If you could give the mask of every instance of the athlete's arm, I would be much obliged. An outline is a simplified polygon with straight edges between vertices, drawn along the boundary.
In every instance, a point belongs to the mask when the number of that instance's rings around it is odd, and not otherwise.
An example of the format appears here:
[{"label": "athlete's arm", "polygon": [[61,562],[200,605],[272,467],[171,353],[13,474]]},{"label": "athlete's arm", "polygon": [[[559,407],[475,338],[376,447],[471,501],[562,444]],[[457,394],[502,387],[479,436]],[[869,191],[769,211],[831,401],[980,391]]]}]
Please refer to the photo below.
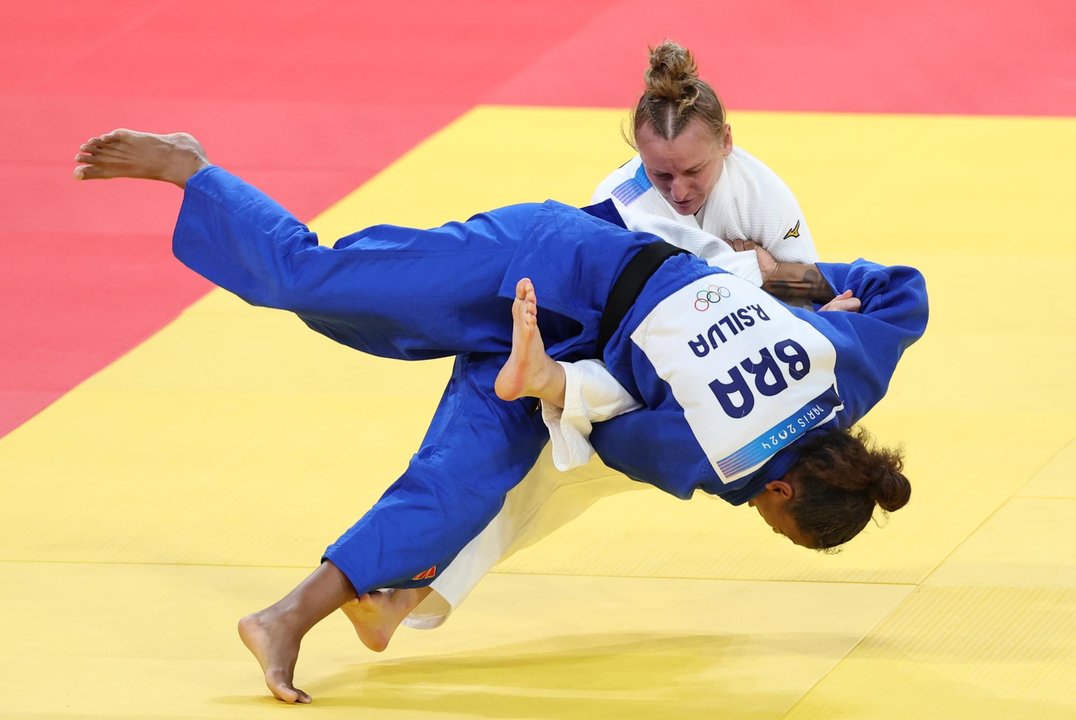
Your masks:
[{"label": "athlete's arm", "polygon": [[739,252],[754,250],[758,260],[758,264],[762,279],[762,288],[772,295],[792,304],[809,303],[825,304],[834,299],[837,294],[814,263],[786,262],[778,261],[770,251],[751,241],[736,240],[729,242],[730,247]]},{"label": "athlete's arm", "polygon": [[815,264],[799,263],[780,263],[767,274],[764,273],[762,288],[771,294],[789,303],[808,302],[824,304],[834,299],[837,294]]}]

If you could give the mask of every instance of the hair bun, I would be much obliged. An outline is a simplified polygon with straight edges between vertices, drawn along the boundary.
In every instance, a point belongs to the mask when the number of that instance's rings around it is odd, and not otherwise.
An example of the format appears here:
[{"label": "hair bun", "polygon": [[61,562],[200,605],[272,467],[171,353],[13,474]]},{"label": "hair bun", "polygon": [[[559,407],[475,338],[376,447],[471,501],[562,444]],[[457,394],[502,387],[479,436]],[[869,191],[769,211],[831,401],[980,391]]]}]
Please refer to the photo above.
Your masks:
[{"label": "hair bun", "polygon": [[624,133],[629,143],[638,150],[637,140],[640,128],[647,127],[666,140],[675,139],[691,121],[697,118],[711,133],[717,142],[724,142],[726,135],[725,109],[713,88],[698,76],[697,64],[691,52],[674,41],[667,40],[650,50],[650,62],[645,74],[645,88],[631,116],[631,133]]},{"label": "hair bun", "polygon": [[698,77],[697,65],[691,51],[671,40],[667,40],[656,47],[650,49],[650,73],[661,73],[693,79]]},{"label": "hair bun", "polygon": [[656,47],[650,50],[650,64],[645,76],[647,94],[656,99],[662,99],[675,102],[682,98],[685,88],[698,80],[698,71],[696,61],[689,50],[672,41],[667,40]]},{"label": "hair bun", "polygon": [[869,492],[872,498],[882,509],[888,512],[893,512],[905,506],[910,499],[911,489],[910,483],[900,470],[900,465],[895,466],[890,465],[881,468],[877,476],[872,478],[870,483]]}]

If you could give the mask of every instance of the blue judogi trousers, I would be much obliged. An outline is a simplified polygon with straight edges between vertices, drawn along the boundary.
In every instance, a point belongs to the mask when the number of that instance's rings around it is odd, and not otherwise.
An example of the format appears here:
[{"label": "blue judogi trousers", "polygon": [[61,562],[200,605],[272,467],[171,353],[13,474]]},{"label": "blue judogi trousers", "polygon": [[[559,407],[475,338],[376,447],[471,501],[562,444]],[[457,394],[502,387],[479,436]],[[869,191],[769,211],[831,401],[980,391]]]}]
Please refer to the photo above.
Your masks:
[{"label": "blue judogi trousers", "polygon": [[656,240],[556,203],[511,206],[426,231],[380,224],[339,240],[333,248],[318,245],[316,236],[273,200],[221,168],[209,167],[189,179],[172,243],[176,256],[195,271],[253,304],[293,311],[312,328],[352,348],[376,355],[410,360],[455,355],[455,367],[427,433],[404,473],[360,520],[327,549],[324,556],[343,571],[359,594],[375,588],[424,586],[496,515],[507,493],[531,468],[549,437],[534,400],[502,401],[493,394],[494,380],[511,347],[511,304],[517,279],[531,276],[541,293],[540,326],[549,353],[560,360],[593,357],[600,315],[611,285],[628,259],[642,246]]}]

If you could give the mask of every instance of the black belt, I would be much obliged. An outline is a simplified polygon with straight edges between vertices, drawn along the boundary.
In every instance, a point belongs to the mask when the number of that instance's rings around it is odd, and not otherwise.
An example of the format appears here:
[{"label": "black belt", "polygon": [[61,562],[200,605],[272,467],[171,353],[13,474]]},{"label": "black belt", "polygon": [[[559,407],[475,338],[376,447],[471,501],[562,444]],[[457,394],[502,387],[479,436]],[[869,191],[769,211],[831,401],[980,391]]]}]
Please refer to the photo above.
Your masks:
[{"label": "black belt", "polygon": [[627,264],[611,288],[600,323],[597,344],[597,357],[601,357],[608,342],[641,292],[646,283],[664,261],[673,256],[688,252],[663,241],[657,241],[643,247]]}]

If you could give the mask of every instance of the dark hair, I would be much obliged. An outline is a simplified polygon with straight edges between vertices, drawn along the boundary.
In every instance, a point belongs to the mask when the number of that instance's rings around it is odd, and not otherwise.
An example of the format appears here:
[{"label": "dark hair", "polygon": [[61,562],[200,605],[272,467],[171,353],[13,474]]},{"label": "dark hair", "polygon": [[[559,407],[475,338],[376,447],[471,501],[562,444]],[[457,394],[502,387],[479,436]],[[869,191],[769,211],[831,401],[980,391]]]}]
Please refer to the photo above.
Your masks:
[{"label": "dark hair", "polygon": [[801,457],[791,473],[796,492],[788,506],[788,512],[799,528],[812,542],[812,546],[819,549],[833,548],[853,539],[871,519],[876,503],[884,513],[897,511],[909,501],[911,490],[910,482],[902,473],[903,459],[901,450],[876,447],[867,431],[861,427],[848,430],[823,430],[811,432],[796,445]]},{"label": "dark hair", "polygon": [[673,41],[667,40],[655,48],[650,48],[650,65],[644,76],[646,87],[631,117],[631,136],[627,138],[630,144],[637,149],[636,139],[639,128],[645,123],[664,139],[671,140],[678,136],[691,119],[699,118],[708,126],[717,138],[723,137],[725,122],[725,109],[712,87],[698,77],[696,62],[691,52]]}]

